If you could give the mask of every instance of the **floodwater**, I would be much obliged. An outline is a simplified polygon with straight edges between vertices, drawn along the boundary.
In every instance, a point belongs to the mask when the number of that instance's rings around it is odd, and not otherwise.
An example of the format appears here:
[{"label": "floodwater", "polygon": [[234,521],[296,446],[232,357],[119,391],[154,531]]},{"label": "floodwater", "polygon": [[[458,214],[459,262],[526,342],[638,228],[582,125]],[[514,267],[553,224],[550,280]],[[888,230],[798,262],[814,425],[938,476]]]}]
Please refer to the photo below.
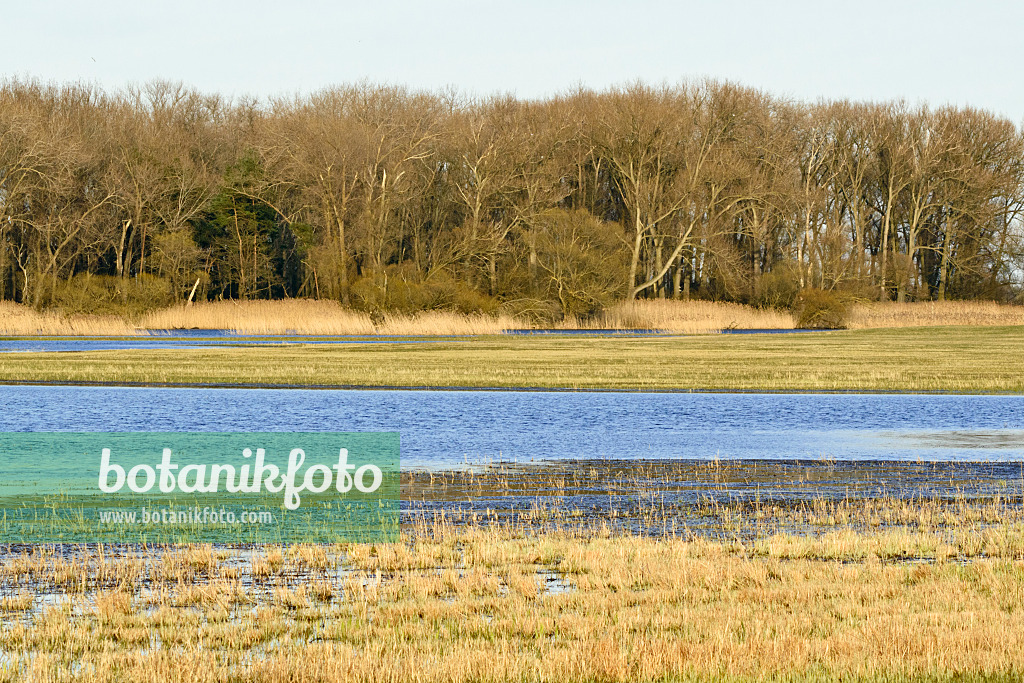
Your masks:
[{"label": "floodwater", "polygon": [[[371,344],[424,344],[456,341],[468,344],[479,337],[474,335],[405,336],[393,335],[309,335],[284,334],[276,335],[244,334],[218,329],[152,329],[134,336],[116,337],[59,336],[22,338],[0,337],[0,353],[29,352],[62,352],[151,349],[176,349],[223,346],[252,346],[312,344],[321,345]],[[508,329],[501,334],[516,336],[542,336],[553,335],[579,337],[602,337],[611,336],[644,337],[677,336],[673,333],[650,329],[586,329],[574,330],[552,329]],[[721,334],[779,334],[808,332],[813,330],[789,329],[725,329]]]},{"label": "floodwater", "polygon": [[113,338],[63,337],[23,339],[0,338],[0,353],[35,352],[81,352],[86,351],[178,349],[229,346],[288,346],[312,344],[317,345],[373,344],[425,344],[447,342],[467,342],[466,338],[433,337],[429,338],[365,337],[300,337],[291,335],[269,336],[224,335],[217,337],[201,337],[168,335]]},{"label": "floodwater", "polygon": [[782,460],[937,462],[1024,462],[1024,396],[880,394],[739,394],[498,391],[251,389],[49,386],[0,386],[0,431],[398,431],[401,435],[403,468],[448,469],[497,461],[518,463],[584,460]]},{"label": "floodwater", "polygon": [[756,500],[792,505],[816,499],[837,500],[889,497],[904,499],[1020,499],[1024,494],[1024,396],[877,394],[781,394],[262,389],[50,386],[0,386],[0,431],[398,431],[401,437],[403,516],[442,510],[515,517],[543,500],[562,509],[584,510],[585,516],[636,522],[655,495],[659,507],[692,522],[692,508],[709,502],[745,505]]},{"label": "floodwater", "polygon": [[749,505],[761,500],[796,506],[816,500],[843,501],[892,497],[904,500],[1021,500],[1024,495],[1024,396],[879,394],[776,394],[495,391],[254,389],[0,385],[0,431],[397,431],[401,434],[403,520],[444,510],[472,516],[537,519],[531,511],[539,503],[579,511],[583,519],[611,519],[617,525],[636,525],[656,506],[662,519],[706,526],[715,534],[721,525],[702,511],[708,504]]}]

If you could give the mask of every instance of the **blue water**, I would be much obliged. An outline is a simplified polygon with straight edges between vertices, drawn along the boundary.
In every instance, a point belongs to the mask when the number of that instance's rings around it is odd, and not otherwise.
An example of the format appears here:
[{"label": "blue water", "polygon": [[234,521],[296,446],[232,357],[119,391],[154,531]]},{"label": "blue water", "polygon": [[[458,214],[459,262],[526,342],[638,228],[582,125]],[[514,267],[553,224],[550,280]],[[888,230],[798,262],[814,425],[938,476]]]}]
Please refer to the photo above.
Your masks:
[{"label": "blue water", "polygon": [[148,349],[176,349],[221,346],[272,346],[312,344],[319,345],[362,344],[417,344],[467,341],[463,339],[439,338],[349,338],[340,337],[314,338],[287,336],[249,338],[242,336],[217,338],[167,337],[106,338],[52,338],[30,339],[0,339],[0,352],[65,352]]},{"label": "blue water", "polygon": [[[391,335],[346,335],[308,336],[291,334],[275,335],[242,334],[220,329],[154,329],[133,337],[48,337],[21,339],[0,337],[0,353],[19,352],[59,352],[152,349],[175,349],[235,345],[255,346],[308,344],[327,345],[354,344],[421,344],[459,341],[467,344],[477,337],[471,335],[418,337]],[[667,332],[656,330],[632,329],[561,330],[557,329],[510,329],[502,332],[507,335],[628,336],[633,337],[666,336]],[[722,330],[722,334],[776,334],[809,332],[813,330],[731,329]]]},{"label": "blue water", "polygon": [[1024,461],[1024,396],[869,395],[847,394],[681,394],[466,391],[304,390],[29,386],[0,386],[0,431],[400,431],[404,467],[445,467],[496,460],[514,461],[584,459],[804,459],[930,461]]}]

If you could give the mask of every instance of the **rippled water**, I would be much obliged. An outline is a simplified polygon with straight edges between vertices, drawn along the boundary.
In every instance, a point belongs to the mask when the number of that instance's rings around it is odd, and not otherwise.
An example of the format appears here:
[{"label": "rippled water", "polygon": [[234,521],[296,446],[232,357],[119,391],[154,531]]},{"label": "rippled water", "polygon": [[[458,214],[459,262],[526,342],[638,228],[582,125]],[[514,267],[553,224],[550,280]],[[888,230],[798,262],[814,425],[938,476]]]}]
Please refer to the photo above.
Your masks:
[{"label": "rippled water", "polygon": [[[307,336],[291,334],[275,335],[240,334],[229,330],[211,329],[156,329],[144,331],[137,336],[125,337],[72,337],[0,338],[0,353],[29,352],[62,352],[141,349],[175,349],[232,345],[256,346],[309,344],[326,345],[369,344],[424,344],[456,341],[469,344],[477,337],[472,335],[417,337],[389,335],[345,335]],[[642,329],[587,329],[573,330],[551,329],[508,329],[503,334],[515,336],[539,336],[550,335],[584,337],[626,336],[630,337],[673,336],[663,331]],[[784,334],[810,332],[813,330],[791,329],[726,329],[721,334]]]},{"label": "rippled water", "polygon": [[0,386],[0,431],[400,431],[404,466],[442,468],[497,460],[522,462],[576,459],[708,459],[955,461],[1024,462],[1024,396],[801,394],[720,394],[567,392],[213,389],[39,386]]},{"label": "rippled water", "polygon": [[243,336],[225,336],[217,338],[196,338],[188,336],[156,336],[150,337],[118,338],[74,338],[0,339],[0,353],[35,352],[69,352],[92,351],[174,349],[223,346],[275,346],[312,344],[317,345],[372,344],[419,344],[465,342],[470,340],[447,338],[395,338],[325,337],[309,338],[290,336],[249,337]]}]

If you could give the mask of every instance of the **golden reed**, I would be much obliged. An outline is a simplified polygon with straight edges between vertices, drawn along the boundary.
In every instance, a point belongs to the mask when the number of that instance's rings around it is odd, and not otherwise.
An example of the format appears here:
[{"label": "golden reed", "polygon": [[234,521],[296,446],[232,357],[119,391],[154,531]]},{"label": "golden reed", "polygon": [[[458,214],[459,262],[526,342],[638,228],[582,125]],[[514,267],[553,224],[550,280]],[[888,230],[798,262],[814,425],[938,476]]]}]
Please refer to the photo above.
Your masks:
[{"label": "golden reed", "polygon": [[[538,326],[511,315],[464,314],[446,311],[426,311],[412,314],[390,313],[375,317],[365,312],[348,309],[333,301],[292,299],[286,300],[224,301],[175,306],[150,312],[132,321],[116,316],[64,315],[54,312],[42,312],[11,302],[0,302],[0,335],[90,335],[101,336],[138,334],[157,329],[220,329],[247,334],[355,335],[401,335],[426,336],[498,334],[507,329],[530,329]],[[591,319],[582,320],[570,317],[552,326],[556,329],[644,329],[689,334],[716,333],[726,329],[793,329],[794,317],[787,311],[758,309],[733,302],[643,300],[618,304]],[[851,329],[927,326],[985,326],[1024,325],[1024,307],[990,302],[958,302],[858,303],[852,306],[847,320]]]}]

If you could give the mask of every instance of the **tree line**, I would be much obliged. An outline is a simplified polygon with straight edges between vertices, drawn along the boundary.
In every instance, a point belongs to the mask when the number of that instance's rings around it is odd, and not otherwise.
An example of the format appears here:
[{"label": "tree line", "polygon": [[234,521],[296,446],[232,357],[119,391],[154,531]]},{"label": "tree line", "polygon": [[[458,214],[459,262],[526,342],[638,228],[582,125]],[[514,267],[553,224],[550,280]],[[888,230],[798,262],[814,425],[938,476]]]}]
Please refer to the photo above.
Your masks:
[{"label": "tree line", "polygon": [[346,85],[294,97],[231,99],[163,81],[112,92],[82,84],[49,84],[23,79],[0,83],[0,297],[39,307],[70,305],[89,310],[104,301],[160,303],[190,299],[316,297],[371,310],[417,309],[506,310],[546,318],[593,313],[613,301],[640,297],[725,299],[767,306],[786,306],[801,289],[814,288],[879,300],[978,298],[1009,300],[1019,295],[1023,251],[1024,134],[1012,121],[969,107],[930,108],[902,103],[794,102],[731,83],[704,81],[659,87],[637,83],[600,92],[580,89],[539,101],[503,96],[480,98],[372,84]]}]

